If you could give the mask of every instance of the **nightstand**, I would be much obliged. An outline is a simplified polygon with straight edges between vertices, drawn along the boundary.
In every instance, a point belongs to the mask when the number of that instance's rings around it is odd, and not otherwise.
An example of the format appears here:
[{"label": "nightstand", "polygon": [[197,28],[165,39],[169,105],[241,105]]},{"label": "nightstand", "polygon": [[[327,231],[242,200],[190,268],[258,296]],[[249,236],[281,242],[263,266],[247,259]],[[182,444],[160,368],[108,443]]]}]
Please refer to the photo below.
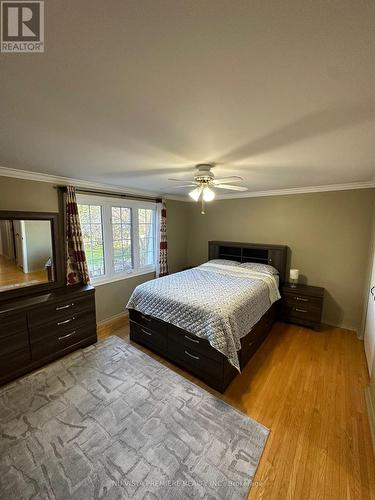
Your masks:
[{"label": "nightstand", "polygon": [[281,288],[281,319],[286,322],[295,323],[310,327],[319,330],[321,322],[324,294],[324,288],[306,285],[298,285],[294,288],[289,284],[284,284]]}]

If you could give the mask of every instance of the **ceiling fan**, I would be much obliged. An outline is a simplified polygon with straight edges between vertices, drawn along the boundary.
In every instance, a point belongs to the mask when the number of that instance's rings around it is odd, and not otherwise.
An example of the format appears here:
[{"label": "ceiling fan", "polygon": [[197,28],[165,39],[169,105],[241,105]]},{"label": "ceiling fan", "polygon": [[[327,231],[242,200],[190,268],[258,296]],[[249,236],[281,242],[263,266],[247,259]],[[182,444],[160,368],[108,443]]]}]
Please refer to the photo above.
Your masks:
[{"label": "ceiling fan", "polygon": [[202,206],[201,214],[205,214],[205,202],[211,202],[215,197],[215,190],[220,189],[236,191],[248,191],[247,187],[228,184],[226,182],[234,182],[234,183],[243,181],[243,178],[238,176],[234,176],[217,179],[215,179],[214,173],[210,170],[216,165],[212,163],[203,163],[196,165],[197,172],[195,173],[194,178],[190,183],[185,180],[171,178],[167,180],[182,183],[182,184],[175,187],[182,188],[193,187],[194,189],[189,192],[189,196],[195,201],[198,202],[201,198]]}]

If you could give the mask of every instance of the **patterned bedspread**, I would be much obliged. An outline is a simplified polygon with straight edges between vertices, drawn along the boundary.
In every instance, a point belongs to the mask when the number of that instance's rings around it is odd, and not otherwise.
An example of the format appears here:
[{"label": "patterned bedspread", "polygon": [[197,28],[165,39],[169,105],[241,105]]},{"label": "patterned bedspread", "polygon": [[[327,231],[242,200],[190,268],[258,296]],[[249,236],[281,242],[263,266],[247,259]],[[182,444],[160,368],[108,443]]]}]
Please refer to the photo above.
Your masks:
[{"label": "patterned bedspread", "polygon": [[240,371],[239,361],[237,351],[241,348],[240,339],[249,333],[251,329],[280,296],[275,277],[268,274],[259,273],[243,268],[206,263],[198,267],[146,282],[136,287],[126,307],[132,308],[172,324],[208,341],[212,346],[226,356],[230,363]]}]

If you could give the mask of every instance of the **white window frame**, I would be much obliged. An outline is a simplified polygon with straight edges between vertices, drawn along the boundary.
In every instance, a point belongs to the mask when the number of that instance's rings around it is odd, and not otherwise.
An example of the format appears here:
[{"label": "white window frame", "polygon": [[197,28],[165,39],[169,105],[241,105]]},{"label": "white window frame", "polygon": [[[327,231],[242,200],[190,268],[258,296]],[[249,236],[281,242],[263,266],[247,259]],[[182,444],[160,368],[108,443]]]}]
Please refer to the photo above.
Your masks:
[{"label": "white window frame", "polygon": [[[157,209],[157,204],[152,202],[133,200],[128,200],[120,198],[80,194],[77,193],[77,201],[78,205],[101,205],[104,254],[104,266],[105,274],[99,277],[90,278],[91,282],[94,286],[122,280],[145,274],[153,273],[156,271],[157,247],[156,235],[157,233],[157,223],[156,219]],[[114,272],[113,257],[112,215],[112,207],[123,207],[132,209],[132,240],[133,272]],[[155,264],[142,267],[139,266],[139,234],[138,219],[135,209],[143,209],[154,209],[154,248]]]}]

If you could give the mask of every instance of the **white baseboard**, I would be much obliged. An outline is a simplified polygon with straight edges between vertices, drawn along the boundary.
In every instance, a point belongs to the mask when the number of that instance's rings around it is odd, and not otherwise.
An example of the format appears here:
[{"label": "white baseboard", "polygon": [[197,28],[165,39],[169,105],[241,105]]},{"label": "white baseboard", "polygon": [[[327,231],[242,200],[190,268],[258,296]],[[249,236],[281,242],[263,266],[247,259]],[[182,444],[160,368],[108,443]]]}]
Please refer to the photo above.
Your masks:
[{"label": "white baseboard", "polygon": [[369,386],[365,388],[365,396],[369,421],[372,439],[372,443],[374,452],[375,455],[375,403],[372,391],[370,387]]},{"label": "white baseboard", "polygon": [[117,320],[124,318],[124,319],[128,317],[129,316],[128,311],[126,311],[121,313],[120,313],[110,317],[98,322],[97,325],[98,326],[103,326]]}]

